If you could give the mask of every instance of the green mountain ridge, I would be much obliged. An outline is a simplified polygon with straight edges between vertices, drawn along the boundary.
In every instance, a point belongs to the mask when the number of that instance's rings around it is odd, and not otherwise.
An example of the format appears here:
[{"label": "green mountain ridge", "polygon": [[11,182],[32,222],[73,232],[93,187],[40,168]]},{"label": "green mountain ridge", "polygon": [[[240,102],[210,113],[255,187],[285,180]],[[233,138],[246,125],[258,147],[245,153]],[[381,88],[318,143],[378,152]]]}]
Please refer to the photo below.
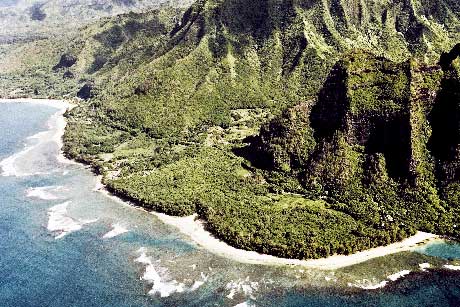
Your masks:
[{"label": "green mountain ridge", "polygon": [[[2,96],[34,95],[47,96],[78,95],[85,100],[69,113],[64,149],[69,157],[91,164],[102,175],[109,190],[146,208],[174,215],[188,215],[196,212],[214,235],[236,247],[291,258],[316,258],[338,253],[345,254],[397,241],[421,230],[456,236],[458,218],[457,145],[458,64],[454,53],[446,54],[459,42],[460,8],[456,1],[401,0],[375,1],[199,0],[186,10],[167,8],[156,11],[119,15],[82,28],[78,36],[66,39],[35,42],[0,59]],[[24,60],[11,66],[13,57]],[[446,143],[441,135],[451,135]]]},{"label": "green mountain ridge", "polygon": [[67,32],[71,32],[75,33],[80,27],[93,22],[101,18],[113,16],[129,12],[140,12],[164,6],[173,6],[177,7],[190,5],[192,1],[182,0],[177,1],[157,0],[53,0],[44,1],[29,0],[17,0],[13,1],[3,1],[0,5],[0,44],[6,44],[19,43],[25,41],[32,41],[38,39],[43,39],[55,36],[61,36]]}]

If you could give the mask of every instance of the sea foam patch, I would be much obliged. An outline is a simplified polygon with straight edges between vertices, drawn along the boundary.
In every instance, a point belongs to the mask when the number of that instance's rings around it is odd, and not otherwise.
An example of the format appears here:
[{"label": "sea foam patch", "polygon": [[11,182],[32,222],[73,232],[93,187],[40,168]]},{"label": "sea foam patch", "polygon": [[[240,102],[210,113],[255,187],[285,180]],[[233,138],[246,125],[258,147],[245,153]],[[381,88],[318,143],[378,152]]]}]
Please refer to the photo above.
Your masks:
[{"label": "sea foam patch", "polygon": [[107,233],[102,237],[105,239],[113,238],[115,237],[123,234],[129,232],[129,230],[123,226],[119,224],[113,224],[112,226],[112,230]]},{"label": "sea foam patch", "polygon": [[25,144],[24,149],[6,158],[0,162],[0,167],[2,170],[2,176],[15,176],[19,177],[32,175],[35,173],[31,173],[23,172],[19,171],[16,166],[16,161],[22,157],[26,156],[26,155],[34,150],[48,135],[50,131],[43,131],[37,133],[34,135],[28,137],[27,140],[36,140],[36,144]]},{"label": "sea foam patch", "polygon": [[[387,280],[382,281],[380,282],[373,280],[372,281],[367,279],[359,280],[353,283],[348,283],[348,286],[351,287],[359,288],[367,290],[374,290],[378,289],[383,288],[388,285],[389,281],[395,281],[408,275],[412,272],[408,270],[403,270],[401,271],[387,276]],[[422,271],[430,267],[430,265],[425,263],[419,265]]]},{"label": "sea foam patch", "polygon": [[15,154],[0,161],[0,169],[2,170],[1,175],[6,177],[17,176],[15,177],[20,177],[32,175],[32,174],[24,172],[21,172],[16,168],[15,163],[16,165],[16,160],[24,156],[30,152],[35,148],[31,146],[26,146],[25,149]]},{"label": "sea foam patch", "polygon": [[348,286],[362,289],[367,290],[374,290],[378,289],[383,288],[390,282],[386,280],[380,282],[370,281],[366,279],[364,279],[362,280],[357,281],[354,283],[348,283]]},{"label": "sea foam patch", "polygon": [[35,198],[43,200],[55,200],[62,199],[62,197],[57,195],[56,194],[60,192],[65,191],[65,188],[61,186],[46,186],[44,187],[40,187],[30,188],[26,190],[26,196],[30,198]]},{"label": "sea foam patch", "polygon": [[202,271],[201,273],[201,280],[195,280],[193,284],[193,285],[187,290],[191,292],[195,291],[207,282],[209,276],[205,275]]},{"label": "sea foam patch", "polygon": [[431,267],[431,264],[429,263],[421,263],[420,265],[419,263],[419,268],[423,271],[425,271]]},{"label": "sea foam patch", "polygon": [[411,271],[407,270],[403,270],[399,272],[388,276],[387,278],[392,281],[395,281],[411,273]]},{"label": "sea foam patch", "polygon": [[152,285],[152,287],[148,294],[153,295],[158,295],[161,297],[168,297],[175,293],[191,292],[195,291],[205,284],[208,280],[209,276],[202,272],[200,274],[201,278],[194,281],[193,284],[186,285],[168,277],[168,269],[154,265],[154,262],[151,257],[147,256],[145,248],[141,248],[137,251],[141,255],[134,261],[146,265],[145,270],[141,279]]},{"label": "sea foam patch", "polygon": [[181,293],[185,291],[185,284],[179,283],[175,280],[165,280],[161,277],[159,273],[155,267],[151,258],[146,255],[145,249],[141,249],[138,251],[142,254],[134,261],[146,265],[145,271],[141,279],[152,285],[152,287],[148,294],[153,295],[160,295],[160,297],[168,297],[174,293]]},{"label": "sea foam patch", "polygon": [[257,306],[253,303],[249,301],[248,301],[241,303],[234,306],[235,307],[253,307]]},{"label": "sea foam patch", "polygon": [[77,220],[69,216],[67,211],[68,205],[72,202],[68,201],[61,204],[59,204],[49,209],[48,214],[49,217],[47,229],[55,234],[55,239],[60,239],[72,232],[76,231],[81,230],[84,225],[92,223],[97,221],[97,219],[89,220]]},{"label": "sea foam patch", "polygon": [[254,299],[253,294],[254,292],[258,290],[259,286],[259,282],[251,282],[248,277],[244,280],[232,281],[228,283],[227,282],[226,289],[230,291],[229,292],[226,298],[233,299],[235,295],[239,293],[243,294],[247,297]]},{"label": "sea foam patch", "polygon": [[443,267],[449,270],[460,271],[460,266],[458,265],[444,265]]}]

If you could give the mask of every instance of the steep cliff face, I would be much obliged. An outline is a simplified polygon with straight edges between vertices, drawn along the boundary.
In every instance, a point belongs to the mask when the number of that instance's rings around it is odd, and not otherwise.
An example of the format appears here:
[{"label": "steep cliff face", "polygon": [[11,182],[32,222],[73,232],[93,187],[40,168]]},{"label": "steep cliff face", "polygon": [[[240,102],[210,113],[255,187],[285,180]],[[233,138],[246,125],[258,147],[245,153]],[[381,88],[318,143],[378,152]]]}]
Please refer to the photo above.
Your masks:
[{"label": "steep cliff face", "polygon": [[459,180],[458,169],[453,162],[459,159],[458,155],[460,140],[459,130],[460,126],[459,107],[460,96],[459,85],[460,85],[458,72],[453,65],[453,60],[459,56],[460,45],[458,45],[449,53],[442,54],[441,62],[444,72],[444,77],[442,81],[436,105],[429,116],[433,126],[433,133],[430,146],[432,154],[436,159],[439,173],[443,181]]},{"label": "steep cliff face", "polygon": [[335,66],[335,70],[341,71],[340,75],[333,74],[330,81],[326,83],[319,96],[317,104],[313,108],[311,118],[311,124],[318,142],[335,142],[341,139],[350,146],[361,149],[365,155],[381,154],[385,157],[387,172],[392,178],[407,177],[409,172],[408,166],[410,158],[410,142],[411,138],[410,119],[411,97],[410,98],[411,72],[410,63],[395,64],[382,58],[378,58],[368,53],[357,52],[349,55]]},{"label": "steep cliff face", "polygon": [[448,53],[444,53],[441,57],[440,63],[443,69],[444,74],[435,104],[428,117],[431,123],[432,129],[432,133],[428,147],[434,159],[435,167],[435,172],[441,192],[442,197],[454,211],[459,211],[460,198],[460,91],[459,62],[454,60],[460,56],[460,44],[458,44]]},{"label": "steep cliff face", "polygon": [[[266,164],[271,170],[289,172],[300,178],[306,188],[316,191],[318,196],[324,196],[349,205],[348,211],[355,213],[360,206],[373,207],[375,211],[407,212],[401,216],[418,226],[431,231],[444,222],[429,222],[429,217],[436,221],[447,208],[457,207],[450,198],[455,198],[454,187],[458,187],[459,171],[460,84],[454,60],[457,56],[453,49],[447,65],[426,66],[413,60],[397,63],[365,52],[357,51],[348,54],[333,67],[312,108],[295,107],[286,112],[289,116],[281,116],[263,127],[255,146],[266,160]],[[286,140],[295,140],[300,135],[308,135],[307,142],[295,142],[289,147]],[[302,164],[292,152],[303,152]],[[287,131],[281,141],[278,135],[279,131]],[[301,125],[296,125],[296,118],[304,118]],[[448,53],[443,58],[449,58]]]}]

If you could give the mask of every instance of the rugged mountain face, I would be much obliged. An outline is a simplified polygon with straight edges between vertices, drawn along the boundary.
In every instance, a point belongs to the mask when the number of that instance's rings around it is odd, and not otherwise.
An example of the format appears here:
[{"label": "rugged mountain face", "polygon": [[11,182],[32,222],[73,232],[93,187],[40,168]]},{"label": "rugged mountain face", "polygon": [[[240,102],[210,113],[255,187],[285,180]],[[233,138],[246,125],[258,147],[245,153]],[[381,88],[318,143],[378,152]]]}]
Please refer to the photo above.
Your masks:
[{"label": "rugged mountain face", "polygon": [[459,116],[460,98],[460,87],[459,65],[457,61],[452,60],[460,56],[460,45],[458,43],[450,53],[443,54],[440,63],[444,72],[444,76],[442,80],[440,89],[436,98],[436,103],[430,113],[428,118],[432,127],[432,135],[428,145],[431,153],[434,156],[436,176],[438,180],[438,184],[442,189],[442,195],[451,206],[458,207],[458,197],[460,194],[460,158],[459,154],[460,144],[460,120]]},{"label": "rugged mountain face", "polygon": [[26,0],[16,0],[14,1],[3,1],[0,5],[0,43],[14,43],[38,39],[42,39],[50,36],[66,34],[66,32],[74,32],[80,27],[89,23],[105,17],[109,17],[128,12],[140,12],[147,9],[158,8],[163,5],[170,6],[189,6],[192,2],[187,0],[181,1],[153,0],[54,0],[48,1]]},{"label": "rugged mountain face", "polygon": [[[408,61],[398,64],[384,58],[377,57],[367,52],[355,51],[342,58],[332,69],[318,96],[317,101],[301,111],[304,115],[298,111],[290,118],[304,116],[303,126],[307,128],[308,134],[305,138],[309,139],[312,149],[319,143],[330,142],[338,136],[352,146],[365,148],[365,152],[369,154],[380,153],[389,159],[388,172],[394,177],[408,177],[410,172],[407,162],[414,160],[410,142],[417,137],[411,134],[415,130],[411,128],[411,113],[416,95],[426,94],[423,98],[424,109],[429,110],[434,100],[433,93],[437,88],[437,84],[430,84],[432,88],[421,88],[417,76],[426,77],[421,74],[431,72],[438,80],[441,73],[439,67],[416,67],[414,62]],[[311,150],[302,158],[293,153],[285,154],[266,148],[266,153],[272,152],[270,160],[271,167],[278,169],[288,169],[302,165],[297,161],[308,161]],[[275,137],[272,137],[270,131],[277,133],[284,128],[277,126],[267,125],[262,131],[263,143],[270,139],[279,140]],[[282,140],[291,139],[290,135],[284,135]],[[296,129],[287,130],[295,133]],[[295,142],[299,146],[304,146],[298,142]],[[288,113],[294,112],[296,107]],[[269,140],[268,144],[274,143]],[[275,123],[279,122],[278,118]]]},{"label": "rugged mountain face", "polygon": [[[455,30],[458,24],[458,11],[453,3],[443,2],[436,6],[426,7],[421,3],[410,1],[394,1],[379,5],[373,1],[259,1],[199,1],[185,14],[181,22],[170,34],[171,38],[165,49],[154,51],[155,58],[134,74],[113,80],[115,84],[124,83],[133,86],[113,86],[116,90],[109,92],[108,101],[121,99],[120,103],[106,103],[118,122],[126,111],[124,106],[136,105],[159,117],[169,116],[172,110],[183,115],[183,119],[171,126],[169,120],[166,125],[159,123],[151,124],[151,120],[139,113],[137,124],[128,121],[128,125],[142,126],[158,135],[176,133],[205,122],[220,125],[228,121],[230,108],[265,107],[282,109],[286,106],[313,98],[341,53],[354,48],[361,48],[400,62],[412,55],[437,61],[441,52],[452,47],[457,34]],[[171,82],[152,82],[148,80],[181,80],[180,86],[171,86]],[[137,88],[143,83],[143,95],[127,97],[127,93],[139,93]],[[159,112],[156,104],[168,106],[167,114]],[[156,103],[139,103],[146,99]],[[442,24],[450,24],[443,29]]]},{"label": "rugged mountain face", "polygon": [[[82,59],[74,71],[77,75],[83,72],[93,79],[97,95],[90,104],[94,113],[76,109],[74,117],[81,116],[82,111],[95,119],[86,125],[77,120],[70,123],[82,131],[94,130],[95,122],[105,122],[96,139],[89,133],[68,133],[66,142],[73,156],[91,160],[104,173],[117,174],[106,182],[114,193],[139,201],[145,207],[181,215],[198,212],[215,234],[236,246],[284,256],[304,258],[349,252],[398,240],[418,229],[454,234],[453,222],[458,216],[450,199],[457,197],[450,183],[442,183],[442,176],[451,168],[453,151],[441,161],[432,150],[440,132],[451,128],[434,124],[439,101],[448,87],[454,92],[455,68],[450,74],[437,65],[442,52],[450,50],[457,40],[459,12],[457,3],[445,1],[433,5],[420,1],[392,1],[381,3],[370,1],[208,1],[197,1],[174,27],[161,33],[161,43],[152,44],[147,57],[140,57],[135,65],[119,65],[110,60],[92,72]],[[263,126],[256,150],[242,150],[253,164],[241,171],[239,163],[246,164],[232,154],[241,146],[241,139],[232,139],[235,130],[245,134],[240,122],[241,110],[259,108],[281,115]],[[154,152],[134,161],[114,157],[108,162],[94,161],[95,153],[102,152],[119,154],[117,144],[136,141],[140,136],[154,139]],[[102,37],[112,53],[129,52],[130,40],[120,40],[126,31],[118,22],[107,24],[103,32],[93,37]],[[228,146],[207,141],[215,135],[216,127],[222,130]],[[324,227],[333,221],[349,228]],[[303,226],[295,230],[287,225],[293,221]]]},{"label": "rugged mountain face", "polygon": [[[109,89],[101,99],[109,101],[120,100],[119,104],[107,102],[111,115],[121,114],[115,118],[118,122],[125,111],[122,106],[129,105],[142,106],[160,117],[168,114],[158,114],[158,108],[141,102],[145,100],[154,101],[158,104],[168,104],[168,108],[184,114],[184,119],[171,127],[173,131],[161,124],[155,129],[148,118],[138,123],[156,134],[175,133],[204,122],[221,123],[229,120],[229,109],[243,107],[268,107],[279,106],[280,111],[286,106],[314,97],[324,81],[330,68],[338,59],[341,53],[354,48],[363,49],[399,62],[414,54],[431,62],[438,59],[441,52],[450,49],[457,40],[459,21],[458,4],[452,0],[432,4],[428,1],[395,0],[382,2],[368,1],[325,1],[263,0],[253,1],[233,0],[221,1],[199,1],[188,10],[161,48],[155,45],[150,48],[153,56],[145,58],[142,67],[137,67],[127,76],[116,74],[103,79],[101,86]],[[116,50],[122,47],[119,41],[120,30],[117,25],[107,38],[113,42],[112,49]],[[171,89],[168,82],[150,84],[150,80],[181,79],[181,86]],[[97,69],[102,65],[107,55],[94,54]],[[185,112],[179,106],[184,100],[189,102]],[[81,52],[81,62],[88,61],[87,54]],[[171,100],[168,94],[172,90],[176,93]],[[200,72],[192,71],[199,66]],[[223,116],[213,116],[217,112]],[[143,114],[137,114],[142,120]],[[88,72],[96,73],[99,69]],[[88,77],[80,74],[83,79]]]},{"label": "rugged mountain face", "polygon": [[[71,36],[67,41],[46,40],[29,45],[0,63],[0,69],[7,73],[0,80],[4,95],[47,95],[77,94],[86,100],[68,114],[69,125],[64,138],[66,155],[92,164],[112,191],[147,208],[178,215],[198,213],[213,233],[235,246],[288,257],[313,258],[338,253],[347,253],[396,241],[420,229],[456,235],[455,222],[459,215],[454,203],[459,199],[456,181],[457,142],[455,135],[446,142],[440,136],[458,130],[456,101],[458,80],[454,49],[438,64],[441,54],[451,49],[460,39],[460,8],[456,1],[400,0],[377,1],[299,0],[199,0],[185,11],[170,9],[121,15],[84,27],[78,36]],[[18,79],[27,85],[17,90]],[[255,138],[252,148],[245,143]]]},{"label": "rugged mountain face", "polygon": [[266,167],[298,176],[305,186],[317,193],[317,197],[326,197],[350,205],[346,210],[354,214],[358,206],[368,206],[376,215],[380,210],[391,216],[391,222],[399,222],[396,216],[413,221],[419,227],[431,231],[440,227],[440,213],[458,206],[443,190],[458,187],[459,112],[458,108],[460,90],[457,71],[453,63],[457,55],[458,44],[451,52],[442,55],[442,65],[428,66],[410,60],[398,64],[367,52],[355,51],[343,57],[332,69],[315,103],[294,107],[262,128],[260,136],[254,144],[262,157]]}]

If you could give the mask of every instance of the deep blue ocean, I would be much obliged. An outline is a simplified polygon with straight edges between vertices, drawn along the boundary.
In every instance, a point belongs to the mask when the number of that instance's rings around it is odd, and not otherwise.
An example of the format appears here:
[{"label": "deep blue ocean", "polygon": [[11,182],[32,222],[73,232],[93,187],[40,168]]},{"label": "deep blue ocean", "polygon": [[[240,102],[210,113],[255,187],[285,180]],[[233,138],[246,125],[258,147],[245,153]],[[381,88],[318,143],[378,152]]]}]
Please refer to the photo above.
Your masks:
[{"label": "deep blue ocean", "polygon": [[[334,271],[313,270],[290,266],[268,266],[243,264],[216,256],[199,247],[172,227],[165,225],[152,215],[115,201],[94,190],[98,180],[89,170],[78,164],[64,163],[58,159],[59,147],[54,140],[57,109],[43,105],[10,103],[0,104],[0,158],[3,174],[0,178],[0,307],[83,306],[298,306],[380,306],[384,307],[423,306],[460,306],[460,273],[459,269],[460,245],[442,241],[419,247],[415,252],[407,252],[372,260],[366,263]],[[412,272],[394,282],[387,277],[402,271]],[[385,287],[373,290],[365,289],[384,281],[388,281]]]}]

